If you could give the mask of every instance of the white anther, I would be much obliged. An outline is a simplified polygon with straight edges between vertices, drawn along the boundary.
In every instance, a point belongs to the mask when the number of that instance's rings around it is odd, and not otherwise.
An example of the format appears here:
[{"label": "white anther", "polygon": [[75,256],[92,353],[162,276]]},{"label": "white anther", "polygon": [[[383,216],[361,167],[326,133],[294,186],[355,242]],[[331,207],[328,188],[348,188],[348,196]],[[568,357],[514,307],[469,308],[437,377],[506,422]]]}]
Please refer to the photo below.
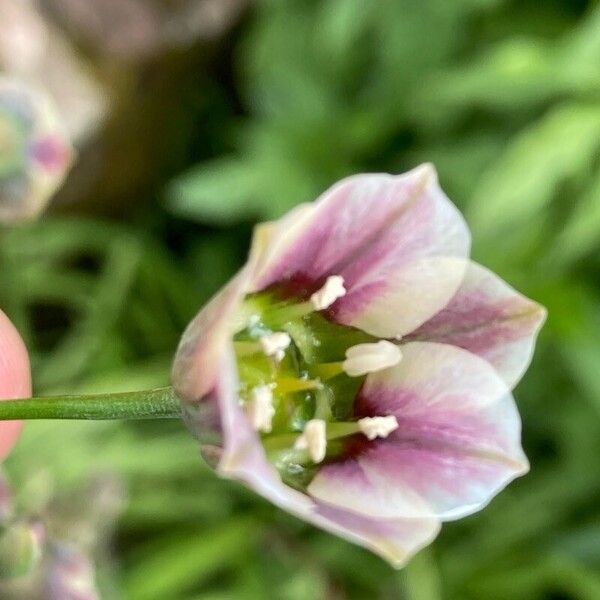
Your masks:
[{"label": "white anther", "polygon": [[268,356],[274,357],[279,362],[285,357],[285,349],[291,344],[291,338],[286,332],[275,332],[273,333],[263,335],[259,340],[261,346],[264,353]]},{"label": "white anther", "polygon": [[311,295],[310,300],[316,310],[323,310],[329,307],[338,299],[342,297],[346,294],[346,290],[344,286],[344,280],[342,276],[336,275],[334,276],[329,276],[321,289]]},{"label": "white anther", "polygon": [[346,359],[342,365],[345,372],[351,377],[355,377],[378,371],[394,366],[399,363],[402,357],[402,353],[398,346],[386,340],[381,340],[375,343],[368,343],[360,344],[350,347],[346,352]]},{"label": "white anther", "polygon": [[260,385],[253,388],[250,393],[250,397],[246,405],[246,412],[254,429],[266,433],[270,433],[272,429],[272,421],[275,411],[273,404],[273,396],[271,387],[267,385]]},{"label": "white anther", "polygon": [[322,462],[325,457],[327,444],[326,435],[326,422],[321,419],[312,419],[306,423],[304,431],[297,439],[294,445],[295,450],[307,450],[309,455],[313,462],[318,463]]},{"label": "white anther", "polygon": [[383,438],[389,437],[387,436],[399,427],[396,417],[392,415],[387,416],[366,417],[359,420],[358,425],[360,430],[369,440],[373,440],[378,437]]}]

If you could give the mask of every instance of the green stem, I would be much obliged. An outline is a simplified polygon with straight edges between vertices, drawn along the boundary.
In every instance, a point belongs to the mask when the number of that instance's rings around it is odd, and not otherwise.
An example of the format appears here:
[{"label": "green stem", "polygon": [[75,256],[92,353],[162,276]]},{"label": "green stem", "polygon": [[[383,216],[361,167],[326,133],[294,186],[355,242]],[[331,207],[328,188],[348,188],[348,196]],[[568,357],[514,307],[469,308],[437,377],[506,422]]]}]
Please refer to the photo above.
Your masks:
[{"label": "green stem", "polygon": [[177,418],[181,416],[179,401],[171,386],[159,389],[111,394],[82,395],[41,397],[0,401],[0,420],[59,419],[110,420],[117,419],[132,419]]}]

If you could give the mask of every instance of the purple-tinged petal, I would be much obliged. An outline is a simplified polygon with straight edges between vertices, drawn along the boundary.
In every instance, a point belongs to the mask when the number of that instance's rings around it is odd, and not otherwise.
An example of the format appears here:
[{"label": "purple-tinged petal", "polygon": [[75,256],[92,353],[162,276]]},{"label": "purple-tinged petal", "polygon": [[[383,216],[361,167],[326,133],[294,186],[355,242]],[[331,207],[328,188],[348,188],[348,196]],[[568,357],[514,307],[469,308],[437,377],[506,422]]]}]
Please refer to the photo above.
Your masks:
[{"label": "purple-tinged petal", "polygon": [[220,365],[223,354],[230,344],[235,328],[235,317],[244,297],[249,275],[249,270],[247,265],[202,309],[188,326],[181,339],[172,370],[172,379],[175,390],[182,399],[189,402],[199,401],[212,391],[221,377]]},{"label": "purple-tinged petal", "polygon": [[[268,249],[254,279],[253,289],[260,290],[277,283],[298,281],[302,283],[301,292],[309,296],[331,275],[343,275],[347,294],[335,303],[330,314],[343,323],[362,327],[371,334],[389,337],[405,333],[418,326],[443,307],[458,287],[462,274],[459,269],[450,287],[443,283],[450,277],[447,273],[440,285],[445,291],[425,312],[422,308],[423,295],[437,289],[431,283],[433,276],[441,277],[439,264],[431,258],[467,258],[471,238],[463,218],[439,187],[435,171],[431,165],[423,165],[403,175],[367,174],[346,178],[326,192],[312,205],[303,205],[273,225],[273,234]],[[379,299],[401,294],[399,288],[406,285],[412,286],[413,294],[403,307],[404,316],[399,320],[379,319]],[[416,317],[409,316],[412,310],[420,312]],[[422,294],[419,285],[426,286]]]},{"label": "purple-tinged petal", "polygon": [[[279,475],[273,466],[267,460],[260,438],[239,403],[238,388],[238,377],[233,349],[228,347],[221,357],[220,373],[221,377],[213,393],[218,404],[221,420],[222,442],[216,471],[224,477],[241,480],[258,492],[265,496],[278,498],[282,493],[286,498],[288,488],[282,484]],[[306,505],[307,499],[297,492],[291,495],[295,502],[296,509]]]},{"label": "purple-tinged petal", "polygon": [[[279,507],[311,523],[370,549],[383,557],[396,567],[400,567],[418,550],[432,541],[439,529],[439,521],[430,517],[407,520],[397,519],[387,520],[358,515],[328,503],[315,502],[311,497],[289,487],[282,482],[278,472],[268,461],[258,435],[253,429],[238,401],[238,376],[232,349],[229,342],[221,347],[221,352],[212,367],[217,376],[211,390],[205,391],[193,380],[185,378],[179,381],[188,382],[183,388],[194,397],[199,391],[203,394],[201,402],[184,401],[183,408],[186,422],[201,440],[209,440],[212,428],[219,431],[220,438],[202,446],[202,454],[216,469],[221,476],[242,481],[252,489]],[[214,329],[205,327],[203,331],[213,337]]]},{"label": "purple-tinged petal", "polygon": [[[263,260],[271,238],[272,227],[267,223],[256,227],[248,262],[228,284],[212,298],[190,323],[181,338],[172,369],[171,378],[175,392],[182,401],[183,418],[191,431],[201,442],[201,452],[208,463],[216,469],[222,459],[224,443],[226,457],[235,452],[235,444],[239,441],[232,428],[225,423],[231,433],[223,438],[224,421],[230,418],[228,410],[232,397],[237,395],[238,376],[232,346],[233,333],[245,324],[239,322],[240,308],[257,267]],[[235,417],[248,426],[248,420],[236,404]],[[251,429],[253,437],[258,441],[256,433]],[[239,439],[244,438],[241,429]],[[229,398],[224,406],[224,397]]]},{"label": "purple-tinged petal", "polygon": [[406,340],[434,341],[446,343],[461,347],[484,358],[491,363],[511,388],[519,381],[531,360],[537,334],[545,318],[546,309],[517,292],[488,269],[474,263],[470,263],[461,286],[445,308],[407,337]]},{"label": "purple-tinged petal", "polygon": [[406,265],[366,274],[361,283],[351,287],[345,297],[336,302],[329,312],[330,317],[337,322],[356,327],[378,337],[400,338],[413,331],[441,310],[455,294],[461,284],[468,262],[463,259],[443,257],[428,257],[416,259]]},{"label": "purple-tinged petal", "polygon": [[242,481],[252,489],[279,507],[311,523],[370,549],[383,557],[396,567],[400,567],[417,551],[432,541],[439,531],[439,521],[429,516],[411,519],[382,519],[356,514],[330,503],[316,502],[310,497],[285,485],[276,470],[268,461],[259,439],[238,403],[236,389],[236,377],[233,355],[224,356],[224,370],[230,369],[230,376],[223,378],[218,397],[221,411],[223,438],[217,469],[221,476]]},{"label": "purple-tinged petal", "polygon": [[395,568],[402,568],[414,554],[434,540],[440,529],[440,520],[429,518],[401,519],[375,519],[320,502],[316,502],[316,511],[308,520],[328,531],[367,548],[384,558]]},{"label": "purple-tinged petal", "polygon": [[263,258],[271,236],[271,227],[267,223],[256,227],[248,262],[228,284],[209,301],[190,323],[181,338],[174,361],[171,377],[174,389],[183,402],[183,416],[191,430],[203,444],[212,444],[201,449],[208,463],[216,464],[220,457],[220,445],[222,411],[218,399],[223,395],[222,388],[237,384],[237,370],[227,358],[232,351],[233,334],[239,326],[239,310],[257,266]]},{"label": "purple-tinged petal", "polygon": [[348,458],[322,467],[308,487],[309,493],[320,500],[363,514],[386,518],[436,516],[443,519],[454,519],[476,511],[486,504],[513,479],[527,471],[528,464],[520,445],[520,419],[511,395],[505,384],[486,361],[462,349],[445,344],[412,342],[402,346],[403,360],[395,367],[368,376],[355,404],[357,417],[395,415],[400,426],[387,439],[355,444]]},{"label": "purple-tinged petal", "polygon": [[275,245],[272,241],[274,232],[270,223],[258,225],[255,229],[252,244],[247,263],[200,311],[187,327],[179,343],[172,370],[172,379],[175,390],[180,398],[188,402],[196,402],[211,393],[221,376],[220,366],[223,353],[229,348],[236,329],[245,325],[239,323],[239,309],[246,294],[251,287],[255,274]]}]

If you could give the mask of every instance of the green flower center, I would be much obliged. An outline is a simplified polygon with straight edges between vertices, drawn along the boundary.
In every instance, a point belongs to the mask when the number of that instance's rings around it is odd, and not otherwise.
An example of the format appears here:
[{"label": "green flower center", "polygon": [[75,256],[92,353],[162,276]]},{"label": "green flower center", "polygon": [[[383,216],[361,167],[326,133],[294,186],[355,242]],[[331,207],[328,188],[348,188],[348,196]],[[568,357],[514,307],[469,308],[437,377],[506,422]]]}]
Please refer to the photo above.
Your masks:
[{"label": "green flower center", "polygon": [[247,410],[253,408],[252,403],[261,400],[259,393],[265,395],[267,403],[271,408],[267,416],[268,427],[259,430],[269,460],[276,466],[285,483],[304,490],[317,468],[306,448],[299,448],[298,439],[312,420],[325,421],[326,441],[325,460],[332,460],[342,454],[344,437],[360,432],[354,410],[354,400],[365,376],[351,377],[344,372],[343,364],[348,349],[359,344],[372,343],[378,340],[358,329],[331,322],[307,302],[279,301],[273,293],[262,292],[246,297],[240,315],[240,325],[234,337],[240,380],[239,394],[243,405]]}]

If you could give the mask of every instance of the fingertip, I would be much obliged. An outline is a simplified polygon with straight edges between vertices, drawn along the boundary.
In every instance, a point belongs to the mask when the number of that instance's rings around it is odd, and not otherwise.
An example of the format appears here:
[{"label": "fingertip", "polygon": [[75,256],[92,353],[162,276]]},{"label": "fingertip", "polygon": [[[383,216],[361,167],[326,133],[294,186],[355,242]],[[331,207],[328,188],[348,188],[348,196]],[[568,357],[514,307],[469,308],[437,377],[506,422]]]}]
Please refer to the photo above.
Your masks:
[{"label": "fingertip", "polygon": [[[19,333],[8,317],[0,309],[0,399],[4,399],[28,397],[31,395],[31,379],[29,357],[26,347]],[[6,421],[0,423],[0,460],[4,459],[16,442],[22,427],[22,421]]]}]

